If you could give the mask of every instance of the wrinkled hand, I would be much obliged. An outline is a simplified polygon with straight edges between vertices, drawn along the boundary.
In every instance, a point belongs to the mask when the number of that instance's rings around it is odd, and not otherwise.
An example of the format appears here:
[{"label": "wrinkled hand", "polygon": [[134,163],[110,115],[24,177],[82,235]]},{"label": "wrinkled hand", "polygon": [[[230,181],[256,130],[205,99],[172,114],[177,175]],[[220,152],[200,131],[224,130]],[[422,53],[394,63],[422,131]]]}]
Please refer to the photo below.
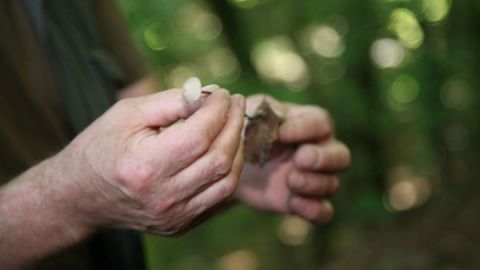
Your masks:
[{"label": "wrinkled hand", "polygon": [[[279,131],[279,141],[272,151],[274,155],[263,168],[246,163],[243,169],[238,190],[235,195],[237,199],[252,207],[262,210],[285,214],[292,213],[313,222],[326,223],[332,219],[334,210],[327,198],[336,193],[340,185],[339,179],[335,174],[347,168],[350,163],[350,154],[348,148],[334,138],[333,125],[326,111],[316,106],[302,106],[280,102],[268,97],[269,102],[275,111],[284,116],[285,120],[281,125]],[[247,99],[247,114],[252,115],[264,97],[256,95]]]},{"label": "wrinkled hand", "polygon": [[[243,165],[243,145],[241,139],[245,101],[243,97],[238,95],[230,96],[226,90],[217,90],[207,97],[193,104],[188,104],[183,101],[181,90],[170,90],[148,96],[121,100],[76,138],[61,154],[69,161],[67,166],[71,174],[76,176],[75,188],[82,190],[83,200],[75,203],[85,223],[97,227],[120,227],[148,231],[164,235],[175,235],[184,231],[199,220],[202,214],[229,198],[236,189],[240,172]],[[182,122],[176,122],[180,119],[187,119]]]}]

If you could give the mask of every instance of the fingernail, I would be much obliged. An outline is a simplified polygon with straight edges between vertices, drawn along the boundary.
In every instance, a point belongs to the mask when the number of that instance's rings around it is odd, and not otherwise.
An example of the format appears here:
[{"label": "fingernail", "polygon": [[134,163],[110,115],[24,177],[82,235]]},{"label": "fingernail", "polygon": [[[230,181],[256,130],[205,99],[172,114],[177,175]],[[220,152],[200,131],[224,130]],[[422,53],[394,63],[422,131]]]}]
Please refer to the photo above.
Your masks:
[{"label": "fingernail", "polygon": [[340,187],[340,183],[339,179],[335,177],[336,178],[333,178],[331,183],[330,184],[329,192],[330,194],[334,194],[337,193]]},{"label": "fingernail", "polygon": [[322,209],[326,211],[333,211],[333,206],[330,201],[326,200],[322,202],[321,205]]},{"label": "fingernail", "polygon": [[239,94],[235,94],[234,96],[235,96],[237,104],[241,109],[243,111],[245,110],[246,102],[245,103],[245,98],[244,96]]},{"label": "fingernail", "polygon": [[321,202],[320,206],[321,208],[320,213],[321,219],[318,221],[323,224],[329,223],[333,218],[334,214],[334,208],[330,201],[324,200],[326,201]]},{"label": "fingernail", "polygon": [[202,91],[212,92],[218,89],[220,89],[220,87],[218,85],[214,84],[209,84],[211,85],[207,85],[203,87],[202,86]]},{"label": "fingernail", "polygon": [[232,101],[234,102],[231,98],[230,94],[228,90],[223,88],[217,89],[219,90],[214,91],[212,95],[216,95],[221,98],[221,99],[225,101],[226,105],[227,103],[229,107],[230,106],[232,105]]},{"label": "fingernail", "polygon": [[229,96],[230,94],[230,93],[227,89],[223,88],[218,89],[221,91],[225,91]]}]

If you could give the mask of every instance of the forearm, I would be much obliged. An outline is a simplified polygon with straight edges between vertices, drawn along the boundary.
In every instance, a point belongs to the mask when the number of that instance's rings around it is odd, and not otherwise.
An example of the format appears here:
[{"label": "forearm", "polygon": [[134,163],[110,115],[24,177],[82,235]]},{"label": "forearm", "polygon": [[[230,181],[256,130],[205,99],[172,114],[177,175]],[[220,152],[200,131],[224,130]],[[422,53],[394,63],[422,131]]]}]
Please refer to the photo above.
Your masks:
[{"label": "forearm", "polygon": [[53,157],[33,167],[0,189],[0,269],[14,269],[27,267],[44,258],[80,242],[93,232],[82,220],[75,208],[79,206],[75,202],[81,194],[77,192],[73,183],[69,178],[73,175],[71,170],[62,163],[60,158]]}]

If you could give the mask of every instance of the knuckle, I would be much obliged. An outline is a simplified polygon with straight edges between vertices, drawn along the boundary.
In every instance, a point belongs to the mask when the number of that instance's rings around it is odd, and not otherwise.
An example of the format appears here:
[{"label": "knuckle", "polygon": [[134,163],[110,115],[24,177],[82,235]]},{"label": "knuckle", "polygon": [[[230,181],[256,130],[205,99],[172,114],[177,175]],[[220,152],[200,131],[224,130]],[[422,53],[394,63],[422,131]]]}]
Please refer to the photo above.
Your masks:
[{"label": "knuckle", "polygon": [[142,117],[144,117],[144,113],[142,109],[141,103],[138,98],[126,98],[118,101],[108,110],[106,114],[110,117],[115,117],[115,119],[127,119],[127,121],[121,121],[127,123],[137,121]]},{"label": "knuckle", "polygon": [[122,112],[134,106],[134,98],[124,98],[126,99],[122,99],[116,102],[113,107],[114,109],[114,110]]},{"label": "knuckle", "polygon": [[129,159],[124,159],[117,163],[115,168],[116,178],[122,186],[132,193],[137,194],[141,194],[145,191],[148,190],[151,184],[154,173],[153,168],[144,162],[140,162],[135,160]]},{"label": "knuckle", "polygon": [[186,140],[182,143],[182,146],[186,152],[190,152],[196,154],[201,154],[207,150],[209,146],[208,141],[204,135],[205,132],[201,128],[200,130],[188,136]]},{"label": "knuckle", "polygon": [[153,216],[157,218],[162,216],[168,212],[175,204],[175,200],[173,198],[169,198],[164,200],[158,201],[152,204],[150,208],[150,212],[154,215]]},{"label": "knuckle", "polygon": [[122,99],[118,101],[114,104],[113,108],[120,109],[128,106],[126,105],[130,102],[128,98],[126,99]]},{"label": "knuckle", "polygon": [[190,140],[189,150],[195,150],[199,152],[205,152],[209,147],[209,140],[210,136],[206,128],[200,126],[193,136],[191,136],[191,142]]},{"label": "knuckle", "polygon": [[230,198],[233,194],[236,188],[233,182],[229,181],[224,181],[221,185],[219,191],[219,196],[222,200]]},{"label": "knuckle", "polygon": [[231,157],[226,153],[222,151],[219,151],[218,153],[214,155],[214,160],[213,165],[214,163],[214,169],[216,173],[223,176],[229,173],[232,167],[233,161]]},{"label": "knuckle", "polygon": [[232,197],[234,192],[235,192],[236,187],[234,182],[227,179],[226,179],[219,182],[214,195],[217,203],[220,203]]}]

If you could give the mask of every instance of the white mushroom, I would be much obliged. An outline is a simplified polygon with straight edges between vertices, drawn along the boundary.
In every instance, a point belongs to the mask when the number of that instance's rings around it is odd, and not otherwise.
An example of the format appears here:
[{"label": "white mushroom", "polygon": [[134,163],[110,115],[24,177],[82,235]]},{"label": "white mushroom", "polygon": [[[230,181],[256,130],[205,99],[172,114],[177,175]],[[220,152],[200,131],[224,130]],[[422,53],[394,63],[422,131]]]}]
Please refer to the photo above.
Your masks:
[{"label": "white mushroom", "polygon": [[201,81],[197,78],[196,77],[192,77],[188,79],[187,80],[183,86],[183,96],[185,101],[190,104],[195,102],[199,100],[201,95],[202,91]]}]

